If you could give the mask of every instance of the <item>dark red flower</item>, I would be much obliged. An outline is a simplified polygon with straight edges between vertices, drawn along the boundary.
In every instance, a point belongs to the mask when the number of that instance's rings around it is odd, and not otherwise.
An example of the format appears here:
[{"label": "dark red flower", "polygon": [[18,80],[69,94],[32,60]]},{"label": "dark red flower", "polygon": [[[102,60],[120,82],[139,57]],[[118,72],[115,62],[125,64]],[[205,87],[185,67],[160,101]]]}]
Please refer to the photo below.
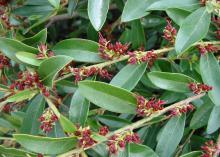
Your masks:
[{"label": "dark red flower", "polygon": [[201,157],[212,157],[216,154],[219,154],[220,152],[220,148],[216,145],[218,144],[216,144],[211,140],[206,142],[205,141],[205,145],[201,146],[202,151],[203,149],[203,155],[202,153]]},{"label": "dark red flower", "polygon": [[206,45],[198,45],[197,47],[201,55],[203,55],[207,53],[213,53],[218,52],[219,48],[218,50],[218,47],[217,47],[212,44],[208,44]]},{"label": "dark red flower", "polygon": [[99,134],[103,136],[106,136],[109,132],[109,130],[107,126],[102,126],[99,130]]},{"label": "dark red flower", "polygon": [[117,154],[117,153],[119,149],[120,147],[120,149],[124,149],[126,147],[126,143],[140,143],[140,138],[138,134],[136,133],[131,132],[133,131],[128,131],[118,134],[116,134],[110,137],[107,143],[110,154]]},{"label": "dark red flower", "polygon": [[148,63],[148,67],[151,67],[155,61],[158,57],[156,53],[154,53],[153,49],[152,51],[148,51],[146,52],[140,51],[128,52],[129,57],[128,62],[128,63],[132,64],[136,64],[145,63],[143,62]]},{"label": "dark red flower", "polygon": [[194,110],[195,108],[190,102],[189,104],[182,106],[171,109],[169,114],[171,117],[175,116],[179,116],[183,114],[184,113],[186,113]]},{"label": "dark red flower", "polygon": [[172,26],[172,21],[170,19],[166,19],[167,23],[167,25],[164,30],[163,33],[165,34],[162,36],[172,44],[176,43],[175,42],[175,40],[177,32],[176,28]]},{"label": "dark red flower", "polygon": [[164,103],[165,105],[165,101],[161,100],[157,100],[154,98],[149,99],[151,100],[147,100],[142,96],[137,95],[136,97],[137,101],[137,108],[136,110],[138,115],[141,116],[149,116],[153,113],[159,110],[162,110],[163,108]]},{"label": "dark red flower", "polygon": [[77,137],[79,140],[79,146],[83,148],[86,148],[91,146],[95,144],[96,143],[98,142],[96,141],[92,138],[92,132],[89,127],[81,128],[79,127],[77,131],[74,133]]},{"label": "dark red flower", "polygon": [[203,92],[207,92],[213,89],[214,88],[205,84],[195,83],[196,82],[191,82],[191,84],[190,82],[188,86],[191,91],[195,94],[201,94]]},{"label": "dark red flower", "polygon": [[119,58],[120,56],[125,55],[129,47],[129,44],[124,44],[124,45],[119,42],[117,42],[114,44],[113,44],[109,41],[106,40],[101,34],[100,32],[99,35],[99,51],[100,57],[106,60],[111,60],[115,58]]},{"label": "dark red flower", "polygon": [[52,110],[53,109],[47,108],[39,118],[39,120],[41,123],[40,128],[46,133],[50,132],[55,124],[55,123],[58,119],[58,118],[54,113]]}]

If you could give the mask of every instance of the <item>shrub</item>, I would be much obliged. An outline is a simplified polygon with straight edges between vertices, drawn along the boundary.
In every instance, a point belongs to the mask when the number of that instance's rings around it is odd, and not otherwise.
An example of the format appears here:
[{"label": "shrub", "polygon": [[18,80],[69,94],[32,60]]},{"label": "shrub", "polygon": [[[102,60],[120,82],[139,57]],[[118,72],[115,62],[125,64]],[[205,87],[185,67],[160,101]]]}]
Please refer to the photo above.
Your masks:
[{"label": "shrub", "polygon": [[0,32],[0,149],[0,157],[40,157],[47,156],[68,157],[72,156],[91,157],[105,157],[110,156],[129,157],[217,157],[220,152],[220,95],[219,41],[220,35],[220,0],[126,0],[24,0],[0,0],[0,15],[1,19]]}]

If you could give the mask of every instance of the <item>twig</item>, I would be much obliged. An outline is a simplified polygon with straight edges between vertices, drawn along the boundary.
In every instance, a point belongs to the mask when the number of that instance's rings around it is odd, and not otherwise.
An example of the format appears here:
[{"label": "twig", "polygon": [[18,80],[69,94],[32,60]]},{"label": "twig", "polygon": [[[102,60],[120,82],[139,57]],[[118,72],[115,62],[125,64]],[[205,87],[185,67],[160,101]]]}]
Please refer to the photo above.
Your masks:
[{"label": "twig", "polygon": [[[84,68],[90,69],[92,67],[102,68],[108,66],[109,66],[118,62],[119,62],[129,59],[129,55],[124,55],[126,56],[123,56],[117,59],[101,63],[93,65],[86,67]],[[164,48],[156,50],[154,50],[154,53],[158,54],[162,54],[166,52],[168,52],[175,49],[173,48],[175,47],[167,47],[169,48]],[[210,42],[198,42],[193,45],[194,46],[202,44],[208,44],[219,45],[220,43],[220,41],[212,41]],[[73,73],[69,73],[69,74],[64,75],[58,78],[54,81],[55,83],[59,81],[70,77],[73,76]],[[144,52],[146,53],[150,52],[148,51]]]},{"label": "twig", "polygon": [[[161,115],[162,115],[167,112],[177,107],[179,107],[187,104],[204,96],[206,94],[204,93],[201,94],[193,96],[181,101],[167,107],[162,110],[156,112],[150,116],[146,118],[140,120],[136,122],[126,126],[113,132],[109,133],[106,137],[108,138],[115,134],[117,134],[123,132],[127,130],[133,130],[139,128],[144,124]],[[58,156],[59,157],[69,157],[73,154],[78,154],[84,150],[90,149],[91,148],[105,141],[102,141],[84,149],[80,148],[75,149],[63,154]]]},{"label": "twig", "polygon": [[180,155],[180,154],[185,146],[190,140],[195,131],[196,130],[192,130],[192,131],[187,138],[183,144],[179,146],[179,149],[176,154],[175,157],[179,157]]},{"label": "twig", "polygon": [[45,28],[49,28],[52,24],[58,21],[66,20],[71,19],[77,16],[77,13],[73,13],[73,15],[71,16],[68,14],[64,14],[53,16],[49,21],[45,27]]}]

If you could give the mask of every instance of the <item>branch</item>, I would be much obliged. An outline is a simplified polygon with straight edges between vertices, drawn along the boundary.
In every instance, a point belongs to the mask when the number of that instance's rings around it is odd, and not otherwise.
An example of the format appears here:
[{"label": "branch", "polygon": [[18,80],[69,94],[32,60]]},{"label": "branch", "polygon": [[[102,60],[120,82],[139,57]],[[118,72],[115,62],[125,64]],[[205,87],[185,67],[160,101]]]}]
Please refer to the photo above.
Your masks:
[{"label": "branch", "polygon": [[52,24],[58,21],[66,20],[71,19],[77,16],[77,13],[73,13],[73,15],[71,16],[68,14],[64,14],[53,16],[49,21],[45,27],[46,28],[50,27]]},{"label": "branch", "polygon": [[[206,93],[201,93],[203,94],[195,95],[193,96],[181,101],[167,107],[162,110],[158,111],[146,118],[140,120],[136,122],[126,126],[122,128],[110,133],[107,136],[106,134],[106,138],[108,138],[115,134],[117,134],[123,132],[127,130],[133,130],[139,128],[144,124],[147,122],[148,122],[157,117],[162,115],[175,108],[180,107],[187,104],[204,96],[205,94]],[[101,141],[89,147],[82,149],[84,148],[79,148],[75,149],[63,154],[58,156],[59,157],[68,157],[72,155],[73,154],[78,154],[83,151],[91,148],[105,141]]]},{"label": "branch", "polygon": [[[101,63],[93,65],[86,67],[88,69],[92,68],[90,67],[102,68],[108,66],[109,66],[118,62],[119,62],[129,59],[129,55],[125,55],[119,58],[114,60],[108,61]],[[156,50],[154,50],[154,53],[159,54],[164,54],[162,53],[168,52],[175,49],[173,48],[175,47],[167,47],[169,48],[164,48]],[[208,44],[219,45],[220,43],[220,41],[213,41],[209,42],[198,42],[193,45],[194,46],[196,46],[202,44],[202,45],[204,44]],[[70,77],[73,76],[73,73],[69,73],[69,74],[64,75],[60,77],[55,80],[55,83],[59,81]],[[146,51],[145,54],[149,52],[150,51]]]}]

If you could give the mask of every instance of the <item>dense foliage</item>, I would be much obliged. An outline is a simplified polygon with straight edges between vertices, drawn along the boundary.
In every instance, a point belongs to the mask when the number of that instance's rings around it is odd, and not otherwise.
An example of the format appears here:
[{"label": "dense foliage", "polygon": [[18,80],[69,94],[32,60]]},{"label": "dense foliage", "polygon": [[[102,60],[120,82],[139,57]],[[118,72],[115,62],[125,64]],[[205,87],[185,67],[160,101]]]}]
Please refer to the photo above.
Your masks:
[{"label": "dense foliage", "polygon": [[220,79],[219,55],[220,43],[220,0],[214,0],[0,0],[0,126],[0,157],[79,157],[180,157],[217,157],[220,152]]}]

